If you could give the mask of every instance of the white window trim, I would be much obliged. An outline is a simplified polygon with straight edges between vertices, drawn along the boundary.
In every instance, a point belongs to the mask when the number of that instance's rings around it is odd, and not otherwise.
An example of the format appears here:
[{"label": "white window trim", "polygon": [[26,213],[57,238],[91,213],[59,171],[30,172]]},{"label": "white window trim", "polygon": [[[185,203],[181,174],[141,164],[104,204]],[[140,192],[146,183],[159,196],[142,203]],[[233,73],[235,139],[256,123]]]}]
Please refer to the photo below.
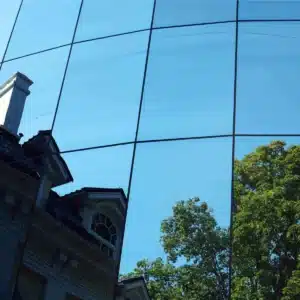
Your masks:
[{"label": "white window trim", "polygon": [[114,199],[120,200],[121,203],[124,209],[125,208],[126,210],[126,204],[122,196],[118,193],[110,193],[112,194],[103,193],[91,192],[88,194],[88,198],[92,200],[116,200]]},{"label": "white window trim", "polygon": [[115,227],[116,229],[116,246],[115,246],[99,235],[95,232],[92,228],[93,219],[94,215],[99,213],[110,219],[107,215],[100,212],[93,212],[90,217],[89,220],[88,232],[101,242],[103,244],[112,250],[113,250],[113,259],[115,259],[117,258],[117,254],[119,247],[119,231],[117,227],[112,223]]}]

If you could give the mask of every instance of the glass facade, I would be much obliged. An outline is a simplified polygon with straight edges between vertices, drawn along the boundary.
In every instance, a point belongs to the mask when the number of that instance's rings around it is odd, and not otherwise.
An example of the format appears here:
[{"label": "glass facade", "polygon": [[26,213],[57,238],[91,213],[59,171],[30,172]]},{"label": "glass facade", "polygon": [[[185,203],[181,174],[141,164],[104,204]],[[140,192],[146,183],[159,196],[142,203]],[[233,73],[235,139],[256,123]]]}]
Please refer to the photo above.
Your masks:
[{"label": "glass facade", "polygon": [[[50,0],[43,1],[25,0],[11,0],[1,4],[0,17],[0,83],[17,71],[22,72],[34,81],[24,112],[20,130],[24,135],[23,142],[42,129],[51,129],[74,178],[74,182],[58,189],[59,194],[69,193],[84,186],[99,187],[122,187],[129,197],[129,206],[120,273],[130,273],[143,258],[152,261],[159,257],[166,261],[176,255],[175,267],[185,266],[203,268],[206,261],[212,269],[200,272],[196,277],[207,292],[196,299],[271,299],[275,295],[283,296],[297,267],[300,245],[299,229],[300,157],[298,153],[300,130],[298,118],[300,113],[300,1],[210,0],[126,0]],[[175,222],[175,216],[179,209],[187,213],[179,204],[195,198],[201,199],[196,205],[201,211],[201,217],[188,227],[180,218]],[[185,233],[195,246],[193,251],[183,246]],[[204,216],[211,227],[201,230]],[[286,273],[285,264],[294,266]],[[276,284],[268,282],[267,278],[278,280]],[[280,227],[270,224],[276,219]],[[268,233],[262,229],[270,226]]]}]

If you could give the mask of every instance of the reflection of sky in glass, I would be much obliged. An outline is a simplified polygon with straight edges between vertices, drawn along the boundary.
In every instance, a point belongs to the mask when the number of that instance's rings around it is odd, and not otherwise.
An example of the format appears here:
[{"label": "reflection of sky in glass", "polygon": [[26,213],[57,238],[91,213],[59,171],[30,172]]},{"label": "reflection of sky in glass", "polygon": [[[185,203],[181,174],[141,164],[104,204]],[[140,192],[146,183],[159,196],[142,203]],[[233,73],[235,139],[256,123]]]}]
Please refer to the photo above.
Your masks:
[{"label": "reflection of sky in glass", "polygon": [[10,0],[9,3],[4,1],[1,2],[0,17],[0,23],[1,21],[0,30],[0,65],[2,60],[2,59],[11,31],[21,0]]},{"label": "reflection of sky in glass", "polygon": [[300,22],[286,23],[257,23],[241,23],[239,29],[238,85],[237,94],[237,133],[299,133],[300,126],[298,120],[300,108],[299,70],[300,66]]},{"label": "reflection of sky in glass", "polygon": [[62,96],[54,131],[59,144],[63,150],[121,142],[134,140],[143,74],[148,32],[143,32],[137,34],[79,44],[74,46]]},{"label": "reflection of sky in glass", "polygon": [[47,1],[25,0],[23,3],[22,7],[8,51],[6,59],[16,57],[33,52],[69,43],[71,42],[74,29],[79,8],[80,0],[55,0]]},{"label": "reflection of sky in glass", "polygon": [[202,23],[223,21],[234,20],[236,19],[236,0],[190,0],[158,0],[156,6],[156,12],[154,20],[154,27],[167,26],[173,25],[196,24]]},{"label": "reflection of sky in glass", "polygon": [[52,122],[58,97],[69,49],[70,46],[43,53],[27,57],[23,59],[15,60],[3,64],[2,70],[0,72],[0,82],[3,82],[16,72],[20,71],[28,76],[34,83],[30,88],[31,93],[26,100],[23,117],[18,131],[24,134],[24,141],[28,139],[40,130],[50,129]]},{"label": "reflection of sky in glass", "polygon": [[153,4],[153,0],[130,0],[124,1],[120,0],[90,1],[84,1],[83,7],[75,40],[77,41],[95,38],[108,35],[116,34],[129,31],[133,31],[139,29],[145,29],[150,27],[152,10]]},{"label": "reflection of sky in glass", "polygon": [[64,159],[68,165],[74,179],[74,182],[68,184],[57,188],[58,193],[65,194],[84,187],[122,188],[123,188],[125,193],[127,193],[128,182],[133,148],[132,144],[123,146],[99,149],[62,154]]},{"label": "reflection of sky in glass", "polygon": [[229,226],[230,204],[231,160],[232,142],[229,137],[228,139],[219,139],[155,143],[138,145],[137,148],[130,203],[124,251],[123,270],[128,271],[133,267],[136,260],[146,257],[152,259],[163,254],[162,248],[158,245],[160,234],[160,222],[172,214],[172,206],[178,201],[195,197],[199,197],[201,201],[206,201],[209,207],[213,209],[216,218],[221,226]]},{"label": "reflection of sky in glass", "polygon": [[233,90],[234,60],[234,34],[235,26],[230,24],[199,27],[182,28],[159,30],[153,32],[145,92],[142,110],[139,139],[166,138],[207,135],[230,134],[232,130]]},{"label": "reflection of sky in glass", "polygon": [[[139,140],[222,134],[230,134],[232,130],[234,52],[235,23],[227,23],[208,26],[157,30],[153,32],[140,126]],[[62,150],[66,150],[134,140],[148,37],[148,31],[140,33],[74,45],[59,109],[54,134]],[[219,223],[227,227],[229,220],[231,166],[231,138],[214,140],[186,141],[156,144],[139,144],[137,148],[122,271],[129,271],[138,259],[145,257],[153,258],[163,254],[159,243],[159,228],[161,220],[171,214],[171,207],[176,201],[198,196],[210,205]],[[298,119],[300,93],[298,86],[300,65],[299,22],[244,23],[239,24],[239,34],[237,108],[237,133],[299,133]],[[25,134],[24,141],[41,129],[50,129],[69,50],[67,46],[55,50],[4,63],[0,76],[0,83],[17,71],[23,72],[35,82],[26,103],[23,120],[19,130]],[[80,1],[67,0],[43,1],[26,0],[9,47],[6,59],[71,42]],[[74,183],[59,189],[63,194],[84,186],[121,187],[127,190],[133,145],[64,154],[75,179]],[[148,28],[153,0],[115,1],[85,1],[76,36],[77,41],[128,31]],[[173,0],[158,0],[154,23],[155,27],[182,24],[235,20],[235,1],[223,1]],[[240,19],[274,19],[299,18],[299,3],[290,0],[287,5],[282,1],[240,1]],[[0,58],[4,51],[19,4],[17,0],[1,2]],[[290,144],[297,144],[297,138],[239,138],[236,144],[236,156],[240,158],[260,145],[276,139],[285,139]]]},{"label": "reflection of sky in glass", "polygon": [[295,19],[300,18],[300,2],[297,0],[291,0],[287,1],[283,0],[274,0],[276,1],[268,0],[261,1],[253,0],[240,0],[239,9],[239,19],[252,19],[256,20],[261,19],[271,20],[284,19]]}]

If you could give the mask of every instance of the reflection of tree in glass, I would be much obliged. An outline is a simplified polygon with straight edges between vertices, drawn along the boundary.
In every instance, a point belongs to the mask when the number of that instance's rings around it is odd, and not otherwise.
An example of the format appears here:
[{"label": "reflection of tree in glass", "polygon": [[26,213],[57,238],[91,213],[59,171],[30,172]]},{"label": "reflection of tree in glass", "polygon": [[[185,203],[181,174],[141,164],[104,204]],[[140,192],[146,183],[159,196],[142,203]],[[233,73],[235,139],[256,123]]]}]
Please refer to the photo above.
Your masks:
[{"label": "reflection of tree in glass", "polygon": [[[300,146],[292,146],[287,149],[284,142],[277,141],[265,146],[258,147],[255,152],[249,154],[240,161],[235,161],[235,197],[237,208],[233,225],[233,266],[234,270],[233,285],[233,299],[269,299],[282,299],[284,294],[286,299],[295,299],[297,292],[300,297],[300,274],[296,272],[300,251]],[[291,283],[296,281],[298,275],[298,287]]]},{"label": "reflection of tree in glass", "polygon": [[[232,299],[236,300],[243,299],[282,299],[286,300],[295,299],[300,296],[300,270],[299,266],[300,246],[300,146],[293,146],[287,149],[284,142],[277,141],[265,146],[261,146],[241,160],[235,160],[235,182],[234,186],[235,202],[235,213],[233,225],[233,258]],[[158,300],[169,300],[227,299],[229,291],[228,282],[229,238],[229,231],[219,227],[206,203],[200,203],[198,197],[185,201],[178,202],[173,208],[173,215],[162,222],[161,230],[162,234],[161,240],[165,251],[168,256],[168,263],[159,258],[152,262],[145,260],[138,262],[134,271],[124,277],[144,275],[152,298]],[[179,258],[186,263],[179,266],[175,263]]]},{"label": "reflection of tree in glass", "polygon": [[[126,275],[126,277],[133,276],[144,275],[148,284],[150,294],[153,299],[192,299],[218,299],[222,300],[228,299],[228,259],[229,255],[228,246],[229,240],[228,235],[228,231],[217,226],[216,222],[206,203],[200,203],[198,197],[187,201],[178,202],[173,208],[173,216],[163,221],[161,227],[162,235],[161,240],[165,250],[168,255],[169,262],[165,264],[160,257],[152,263],[146,260],[138,262],[137,266],[133,273]],[[186,261],[186,265],[178,267],[174,264],[177,260],[182,258]]]}]

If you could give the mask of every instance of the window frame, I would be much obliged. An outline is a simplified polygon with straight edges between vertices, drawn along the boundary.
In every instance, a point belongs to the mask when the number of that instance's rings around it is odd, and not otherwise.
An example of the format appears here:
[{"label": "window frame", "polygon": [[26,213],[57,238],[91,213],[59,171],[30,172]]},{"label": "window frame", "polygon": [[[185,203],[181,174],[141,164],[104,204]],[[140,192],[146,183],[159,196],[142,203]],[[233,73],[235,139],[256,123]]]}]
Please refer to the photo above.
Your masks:
[{"label": "window frame", "polygon": [[[102,252],[106,252],[102,250],[102,246],[104,245],[105,246],[110,250],[112,251],[112,255],[107,254],[108,256],[109,257],[115,259],[116,257],[117,248],[118,240],[119,240],[117,227],[115,225],[112,221],[110,217],[105,214],[100,212],[96,212],[92,214],[89,229],[90,233],[97,238],[100,242],[101,243],[100,248]],[[115,229],[116,233],[115,232],[116,238],[116,240],[115,245],[114,245],[100,235],[93,229],[94,219],[97,215],[101,215],[104,216],[105,220],[105,222],[107,218],[111,223],[112,225]],[[104,221],[104,225],[106,226],[106,224]]]}]

